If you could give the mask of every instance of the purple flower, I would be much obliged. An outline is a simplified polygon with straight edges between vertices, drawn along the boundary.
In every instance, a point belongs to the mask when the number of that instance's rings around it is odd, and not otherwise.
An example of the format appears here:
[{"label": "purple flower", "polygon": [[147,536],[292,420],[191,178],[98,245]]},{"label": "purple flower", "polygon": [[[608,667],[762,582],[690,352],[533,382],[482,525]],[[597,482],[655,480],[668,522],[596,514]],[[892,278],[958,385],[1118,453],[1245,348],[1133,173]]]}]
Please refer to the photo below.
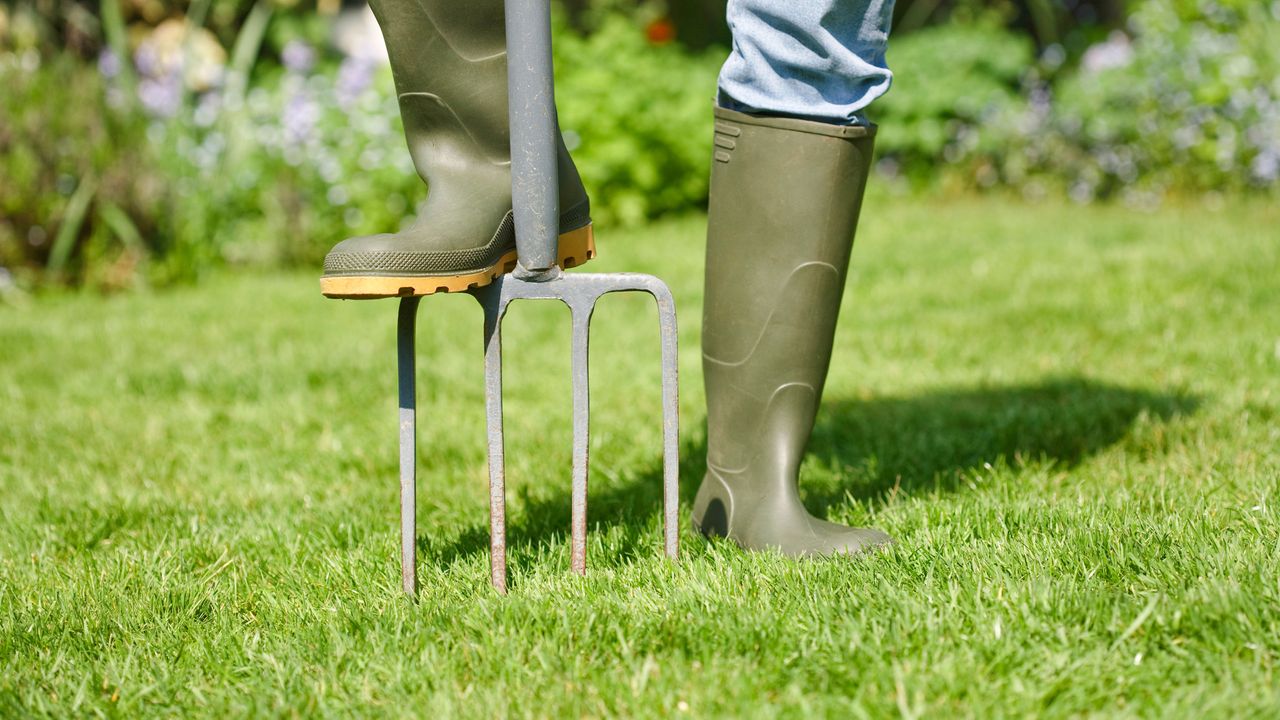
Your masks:
[{"label": "purple flower", "polygon": [[290,40],[282,50],[281,59],[285,67],[288,71],[300,74],[304,74],[310,71],[316,62],[316,51],[308,44],[299,40]]},{"label": "purple flower", "polygon": [[121,72],[121,64],[120,59],[111,49],[104,49],[100,54],[98,60],[98,68],[101,75],[106,78],[114,78]]},{"label": "purple flower", "polygon": [[1095,188],[1087,181],[1081,180],[1072,184],[1068,193],[1071,199],[1079,204],[1088,204],[1095,198]]},{"label": "purple flower", "polygon": [[1252,162],[1251,173],[1256,181],[1262,184],[1271,184],[1280,178],[1280,151],[1268,149],[1258,154]]},{"label": "purple flower", "polygon": [[1129,38],[1122,32],[1117,30],[1112,32],[1105,42],[1094,44],[1088,48],[1081,59],[1081,68],[1087,74],[1094,74],[1108,69],[1125,67],[1133,61],[1134,51]]},{"label": "purple flower", "polygon": [[345,105],[357,99],[372,83],[376,66],[375,62],[366,58],[346,57],[340,65],[335,82],[335,88],[338,99],[341,104]]},{"label": "purple flower", "polygon": [[171,73],[158,78],[146,78],[139,83],[137,92],[140,101],[145,110],[153,116],[167,118],[175,116],[181,107],[184,95],[181,77],[178,73]]},{"label": "purple flower", "polygon": [[1052,95],[1047,85],[1042,84],[1038,84],[1031,89],[1028,95],[1029,104],[1031,112],[1038,118],[1044,119],[1049,117],[1052,113]]},{"label": "purple flower", "polygon": [[283,113],[282,120],[284,141],[287,146],[300,146],[306,144],[315,138],[320,115],[320,107],[306,92],[298,92],[290,96]]},{"label": "purple flower", "polygon": [[203,127],[211,127],[216,121],[222,109],[222,98],[219,92],[213,91],[201,95],[197,103],[193,116],[196,125]]},{"label": "purple flower", "polygon": [[1060,44],[1054,43],[1045,48],[1041,56],[1041,60],[1048,69],[1055,70],[1061,67],[1068,57],[1064,47]]},{"label": "purple flower", "polygon": [[137,50],[134,55],[134,63],[141,75],[148,76],[155,76],[161,74],[160,59],[151,43],[144,43]]}]

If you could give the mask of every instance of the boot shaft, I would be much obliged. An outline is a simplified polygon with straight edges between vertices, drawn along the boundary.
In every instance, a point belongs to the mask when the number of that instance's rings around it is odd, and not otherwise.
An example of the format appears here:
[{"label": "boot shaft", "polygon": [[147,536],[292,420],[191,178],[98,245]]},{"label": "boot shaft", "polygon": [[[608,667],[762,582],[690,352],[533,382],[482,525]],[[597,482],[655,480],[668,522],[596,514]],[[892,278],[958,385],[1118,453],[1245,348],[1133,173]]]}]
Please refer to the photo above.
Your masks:
[{"label": "boot shaft", "polygon": [[[371,5],[387,46],[409,149],[419,175],[432,189],[426,212],[440,218],[457,204],[470,205],[476,197],[499,198],[496,204],[509,206],[510,154],[504,9],[503,0],[372,0]],[[587,194],[562,139],[558,138],[558,176],[563,226],[577,228],[590,220]]]},{"label": "boot shaft", "polygon": [[708,401],[708,463],[733,472],[762,462],[775,468],[759,476],[794,478],[812,427],[830,361],[836,323],[873,146],[874,128],[837,126],[795,119],[757,117],[717,108],[710,202],[703,331],[704,374]]},{"label": "boot shaft", "polygon": [[501,0],[470,0],[461,3],[448,0],[372,0],[371,5],[386,43],[410,151],[420,175],[430,184],[431,176],[475,154],[494,165],[509,162],[507,72],[503,7]]}]

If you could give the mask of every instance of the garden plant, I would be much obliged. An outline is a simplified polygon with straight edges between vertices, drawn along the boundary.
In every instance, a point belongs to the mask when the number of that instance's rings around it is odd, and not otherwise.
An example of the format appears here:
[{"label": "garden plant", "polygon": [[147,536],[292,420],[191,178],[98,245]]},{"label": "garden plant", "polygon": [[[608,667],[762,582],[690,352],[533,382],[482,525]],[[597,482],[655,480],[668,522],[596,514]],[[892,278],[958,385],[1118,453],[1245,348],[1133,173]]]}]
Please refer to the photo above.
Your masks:
[{"label": "garden plant", "polygon": [[[590,197],[595,272],[639,271],[663,277],[679,306],[679,496],[664,498],[662,352],[651,301],[612,295],[599,302],[592,333],[590,511],[583,523],[571,477],[575,355],[565,311],[548,302],[513,305],[505,327],[507,594],[492,591],[483,308],[455,293],[423,301],[417,327],[416,452],[397,457],[396,325],[390,304],[323,300],[315,279],[327,252],[343,239],[413,230],[432,210],[404,142],[416,136],[371,21],[355,3],[260,0],[35,0],[0,6],[0,705],[0,717],[452,716],[473,717],[1269,717],[1280,714],[1280,510],[1280,3],[1230,0],[898,0],[889,57],[895,87],[873,106],[878,126],[816,133],[806,120],[769,121],[712,105],[729,34],[716,0],[563,0],[552,12],[560,131]],[[717,526],[715,473],[740,492],[785,464],[796,528],[815,523],[868,555],[808,558],[812,537],[755,540],[764,525]],[[750,271],[767,278],[852,261],[837,283],[817,272],[786,283],[829,302],[791,309],[733,285],[749,253],[794,230],[788,253]],[[802,161],[867,185],[856,247],[848,248],[857,206],[824,203],[824,187],[774,184],[732,172]],[[745,373],[727,319],[767,329],[753,347],[788,376]],[[416,466],[416,522],[401,546],[397,470]],[[789,415],[814,423],[804,439],[761,424],[781,386]],[[396,564],[416,555],[416,600],[405,597]],[[676,535],[661,541],[671,499],[679,507]],[[832,342],[825,355],[800,341],[819,333]],[[822,216],[831,239],[801,230]]]}]

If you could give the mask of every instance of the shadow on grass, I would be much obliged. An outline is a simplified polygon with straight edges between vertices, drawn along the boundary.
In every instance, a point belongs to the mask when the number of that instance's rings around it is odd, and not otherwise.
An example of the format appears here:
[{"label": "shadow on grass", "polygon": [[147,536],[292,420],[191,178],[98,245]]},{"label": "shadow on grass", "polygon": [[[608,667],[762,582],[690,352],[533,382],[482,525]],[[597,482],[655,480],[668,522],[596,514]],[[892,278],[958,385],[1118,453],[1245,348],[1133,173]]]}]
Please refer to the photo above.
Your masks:
[{"label": "shadow on grass", "polygon": [[1200,399],[1182,392],[1157,392],[1127,388],[1082,378],[1065,378],[1029,385],[943,390],[906,398],[837,399],[824,404],[808,452],[825,465],[845,470],[839,474],[855,476],[859,483],[853,487],[811,488],[805,495],[809,508],[820,513],[849,494],[858,499],[878,499],[893,490],[910,495],[931,490],[956,491],[968,473],[1002,461],[1015,467],[1031,463],[1048,463],[1068,468],[1125,439],[1140,419],[1160,422],[1196,411]]},{"label": "shadow on grass", "polygon": [[[807,507],[820,516],[847,496],[876,501],[892,491],[901,494],[959,490],[967,473],[1001,461],[1016,467],[1029,463],[1048,463],[1067,468],[1125,439],[1140,418],[1161,422],[1196,410],[1199,398],[1183,393],[1132,389],[1081,378],[1065,378],[1027,385],[934,391],[917,396],[858,399],[838,398],[824,400],[810,444],[809,459],[832,470],[827,476],[852,480],[825,484],[801,481]],[[651,552],[661,544],[652,530],[661,511],[661,480],[660,449],[654,448],[655,464],[633,480],[617,483],[594,478],[589,495],[589,524],[622,527],[621,561]],[[547,540],[568,535],[571,500],[567,487],[548,496],[522,497],[522,510],[508,517],[508,543],[512,556],[528,556]],[[420,539],[419,545],[429,561],[450,562],[459,557],[488,551],[488,521],[473,525],[451,541],[430,548]],[[681,495],[687,508],[705,471],[705,441],[699,432],[697,441],[684,443],[681,449]],[[682,510],[681,523],[686,529],[689,523]]]}]

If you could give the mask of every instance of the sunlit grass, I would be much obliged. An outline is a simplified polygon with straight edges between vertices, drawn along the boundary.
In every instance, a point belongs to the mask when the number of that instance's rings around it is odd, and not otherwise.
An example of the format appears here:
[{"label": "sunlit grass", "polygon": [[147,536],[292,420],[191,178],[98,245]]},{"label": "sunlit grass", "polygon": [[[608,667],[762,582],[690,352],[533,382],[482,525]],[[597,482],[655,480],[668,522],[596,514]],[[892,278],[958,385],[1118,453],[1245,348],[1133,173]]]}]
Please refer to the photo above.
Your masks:
[{"label": "sunlit grass", "polygon": [[974,200],[944,202],[875,198],[866,209],[822,413],[805,467],[805,498],[823,517],[885,528],[900,544],[869,559],[798,563],[705,542],[688,531],[687,505],[701,475],[704,431],[698,343],[703,219],[694,217],[628,233],[602,231],[600,269],[654,271],[670,281],[682,311],[683,559],[673,566],[661,557],[657,322],[649,301],[611,297],[597,314],[593,346],[594,429],[588,578],[568,574],[569,383],[567,313],[549,304],[516,305],[506,326],[512,594],[500,599],[487,586],[487,527],[479,310],[466,296],[424,300],[419,326],[421,469],[419,489],[420,602],[410,604],[398,592],[394,302],[325,302],[314,274],[220,277],[203,286],[155,294],[51,297],[0,312],[0,714],[523,716],[1072,716],[1093,712],[1155,716],[1265,716],[1280,712],[1280,512],[1280,212],[1260,204],[1156,212]]}]

